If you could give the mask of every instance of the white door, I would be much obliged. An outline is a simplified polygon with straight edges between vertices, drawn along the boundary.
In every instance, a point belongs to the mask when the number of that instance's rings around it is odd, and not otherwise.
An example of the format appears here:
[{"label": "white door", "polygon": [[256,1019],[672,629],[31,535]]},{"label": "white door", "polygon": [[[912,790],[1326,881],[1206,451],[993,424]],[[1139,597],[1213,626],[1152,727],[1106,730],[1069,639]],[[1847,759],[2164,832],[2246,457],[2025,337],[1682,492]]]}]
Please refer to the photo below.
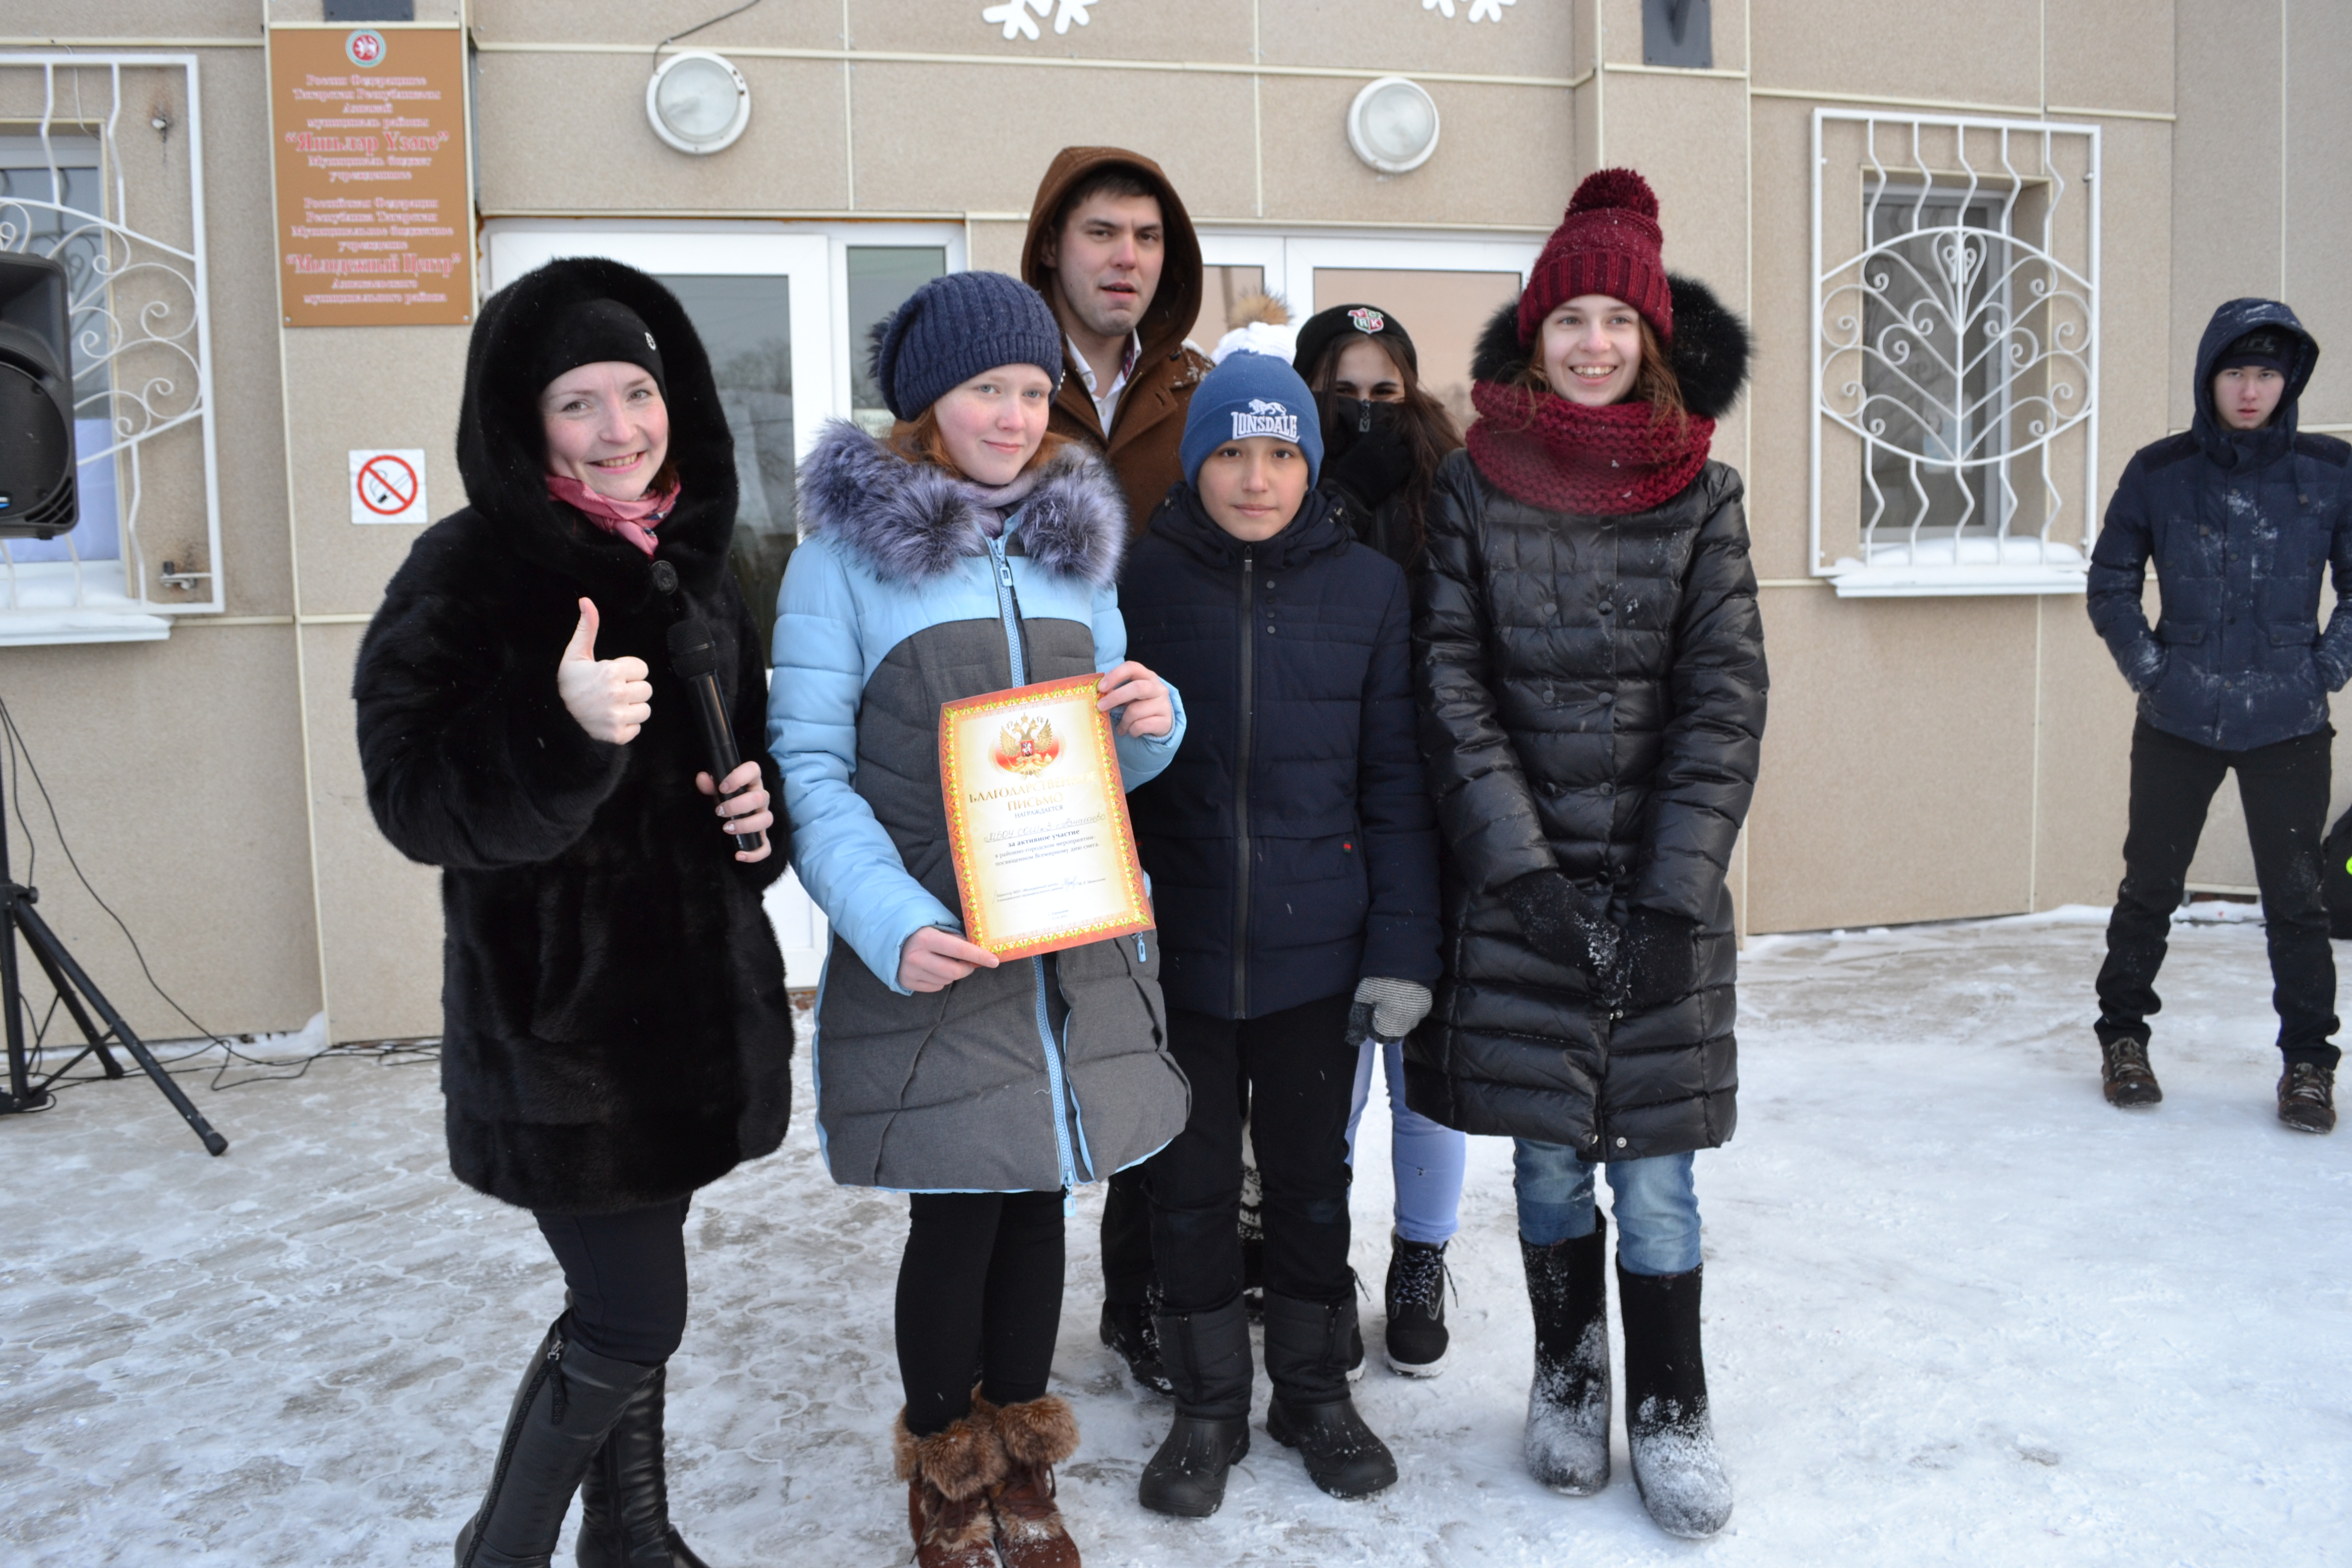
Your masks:
[{"label": "white door", "polygon": [[[657,277],[677,295],[707,347],[735,444],[740,500],[731,565],[764,637],[772,626],[777,589],[797,532],[793,490],[797,465],[826,419],[849,413],[851,375],[840,359],[843,279],[827,234],[782,231],[772,226],[714,225],[684,230],[573,219],[497,222],[484,236],[489,284],[494,289],[557,257],[596,256],[620,261]],[[765,902],[783,951],[789,985],[814,986],[828,939],[826,921],[789,870],[769,891]],[[764,736],[738,736],[741,748],[763,744]]]}]

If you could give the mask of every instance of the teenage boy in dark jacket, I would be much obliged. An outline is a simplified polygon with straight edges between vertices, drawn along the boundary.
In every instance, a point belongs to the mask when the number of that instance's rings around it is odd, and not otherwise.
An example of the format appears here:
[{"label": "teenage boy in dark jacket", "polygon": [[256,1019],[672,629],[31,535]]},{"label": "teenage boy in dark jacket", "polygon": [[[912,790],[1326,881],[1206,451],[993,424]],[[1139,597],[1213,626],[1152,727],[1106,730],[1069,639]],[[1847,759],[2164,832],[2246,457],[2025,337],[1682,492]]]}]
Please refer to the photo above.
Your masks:
[{"label": "teenage boy in dark jacket", "polygon": [[[2097,980],[2105,1094],[2117,1107],[2151,1106],[2162,1098],[2147,1058],[2147,1016],[2161,1005],[2152,986],[2207,811],[2225,772],[2236,770],[2261,889],[2284,1062],[2276,1110],[2286,1126],[2315,1133],[2332,1131],[2336,977],[2321,889],[2320,848],[2330,791],[2328,697],[2352,676],[2352,447],[2330,437],[2297,433],[2297,403],[2319,349],[2284,303],[2242,298],[2217,310],[2197,351],[2192,427],[2139,450],[2125,469],[2092,558],[2087,591],[2089,615],[2139,700],[2132,748],[2126,872],[2108,929],[2108,954]],[[2141,609],[2145,569],[2155,564],[2162,615],[2152,631]],[[2323,636],[2317,616],[2322,581],[2332,571],[2338,598]]]},{"label": "teenage boy in dark jacket", "polygon": [[1163,501],[1131,553],[1120,593],[1133,654],[1182,684],[1193,716],[1187,743],[1165,773],[1129,801],[1159,918],[1171,1048],[1197,1089],[1186,1130],[1146,1167],[1163,1307],[1157,1324],[1178,1418],[1140,1482],[1143,1503],[1160,1512],[1205,1516],[1221,1504],[1227,1467],[1246,1452],[1252,1372],[1238,1234],[1242,1124],[1235,1095],[1211,1089],[1247,1078],[1264,1195],[1265,1359],[1274,1391],[1267,1434],[1300,1450],[1314,1481],[1335,1497],[1363,1497],[1394,1482],[1394,1458],[1355,1413],[1346,1383],[1357,1334],[1354,1276],[1349,1267],[1347,1134],[1358,1047],[1365,1038],[1398,1039],[1422,1019],[1439,973],[1435,833],[1413,736],[1408,587],[1400,567],[1352,537],[1337,502],[1313,488],[1323,444],[1311,394],[1286,362],[1243,353],[1213,372],[1193,394],[1180,454],[1188,483]]}]

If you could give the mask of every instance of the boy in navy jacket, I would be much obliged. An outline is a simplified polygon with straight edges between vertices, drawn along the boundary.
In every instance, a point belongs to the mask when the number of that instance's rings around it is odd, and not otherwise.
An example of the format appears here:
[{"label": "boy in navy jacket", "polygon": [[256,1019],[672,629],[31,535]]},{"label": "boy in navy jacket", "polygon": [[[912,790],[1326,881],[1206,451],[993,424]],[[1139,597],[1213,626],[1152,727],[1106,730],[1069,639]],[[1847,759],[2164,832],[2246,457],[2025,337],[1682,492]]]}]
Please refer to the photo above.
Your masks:
[{"label": "boy in navy jacket", "polygon": [[1360,1042],[1401,1037],[1424,1016],[1439,970],[1436,840],[1413,734],[1408,591],[1402,569],[1352,537],[1338,501],[1313,488],[1323,446],[1311,394],[1286,363],[1247,353],[1231,357],[1194,392],[1181,454],[1187,482],[1171,490],[1131,552],[1120,593],[1133,653],[1188,693],[1190,737],[1165,773],[1129,799],[1159,920],[1171,1050],[1196,1088],[1186,1131],[1146,1167],[1163,1304],[1158,1326],[1178,1419],[1140,1483],[1147,1508],[1204,1516],[1221,1503],[1227,1467],[1245,1452],[1252,1373],[1236,1221],[1241,1183],[1242,1106],[1218,1085],[1249,1084],[1266,1233],[1265,1320],[1271,1436],[1300,1450],[1315,1482],[1337,1497],[1368,1496],[1396,1479],[1393,1458],[1355,1413],[1346,1381],[1358,1335],[1349,1244],[1346,1133]]}]

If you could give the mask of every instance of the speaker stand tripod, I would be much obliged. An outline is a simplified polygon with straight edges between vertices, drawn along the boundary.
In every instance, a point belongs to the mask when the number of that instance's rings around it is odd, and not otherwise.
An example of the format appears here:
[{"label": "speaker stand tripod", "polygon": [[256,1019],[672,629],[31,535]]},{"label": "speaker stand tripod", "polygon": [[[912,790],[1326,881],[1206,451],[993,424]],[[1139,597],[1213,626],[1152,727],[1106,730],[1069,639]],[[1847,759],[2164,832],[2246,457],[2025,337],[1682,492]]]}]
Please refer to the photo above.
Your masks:
[{"label": "speaker stand tripod", "polygon": [[[128,1052],[184,1119],[211,1155],[221,1155],[228,1146],[88,976],[35,909],[37,889],[15,882],[10,864],[5,795],[0,795],[0,1006],[5,1006],[8,1087],[0,1096],[0,1114],[37,1111],[53,1103],[52,1086],[86,1057],[96,1055],[108,1079],[124,1079],[124,1068],[109,1048],[110,1038]],[[86,1045],[60,1067],[36,1080],[29,1075],[17,944],[20,933],[84,1037]],[[93,1010],[108,1026],[102,1031],[91,1019]]]}]

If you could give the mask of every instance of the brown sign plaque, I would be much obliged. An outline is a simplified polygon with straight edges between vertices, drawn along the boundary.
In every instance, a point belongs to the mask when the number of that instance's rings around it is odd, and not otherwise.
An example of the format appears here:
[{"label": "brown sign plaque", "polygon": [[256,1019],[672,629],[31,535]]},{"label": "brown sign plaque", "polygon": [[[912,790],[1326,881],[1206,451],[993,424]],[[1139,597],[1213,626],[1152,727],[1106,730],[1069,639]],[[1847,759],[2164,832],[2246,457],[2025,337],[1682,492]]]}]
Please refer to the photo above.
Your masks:
[{"label": "brown sign plaque", "polygon": [[282,317],[288,326],[468,324],[474,306],[473,231],[463,33],[457,26],[282,26],[270,28],[268,55]]}]

